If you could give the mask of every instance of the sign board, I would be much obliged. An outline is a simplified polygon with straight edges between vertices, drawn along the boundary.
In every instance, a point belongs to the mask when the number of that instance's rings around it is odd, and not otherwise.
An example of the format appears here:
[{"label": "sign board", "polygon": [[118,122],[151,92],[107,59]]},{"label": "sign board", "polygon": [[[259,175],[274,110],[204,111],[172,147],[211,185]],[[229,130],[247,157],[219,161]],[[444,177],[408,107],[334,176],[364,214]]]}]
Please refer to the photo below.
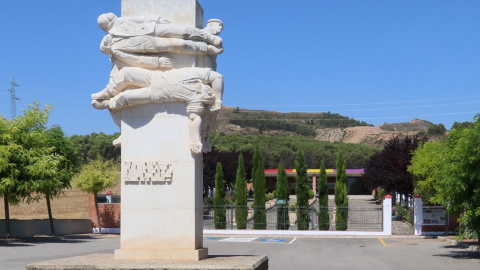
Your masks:
[{"label": "sign board", "polygon": [[423,210],[423,225],[445,225],[446,223],[446,219],[445,208],[443,207],[424,207]]}]

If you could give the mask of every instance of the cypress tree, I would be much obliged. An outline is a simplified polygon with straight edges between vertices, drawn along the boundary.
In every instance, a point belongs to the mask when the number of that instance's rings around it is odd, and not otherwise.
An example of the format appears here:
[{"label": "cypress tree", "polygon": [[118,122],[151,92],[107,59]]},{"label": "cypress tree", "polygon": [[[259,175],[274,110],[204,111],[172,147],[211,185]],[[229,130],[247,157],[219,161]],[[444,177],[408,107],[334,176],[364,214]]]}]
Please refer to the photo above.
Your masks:
[{"label": "cypress tree", "polygon": [[266,219],[265,196],[265,178],[264,165],[262,157],[260,151],[257,146],[255,151],[253,160],[254,164],[253,165],[252,172],[254,195],[254,229],[266,229]]},{"label": "cypress tree", "polygon": [[288,230],[290,221],[288,211],[289,202],[288,204],[289,198],[289,190],[288,186],[287,175],[283,164],[280,164],[278,171],[277,180],[276,192],[277,202],[280,200],[284,200],[285,204],[281,205],[277,203],[277,230]]},{"label": "cypress tree", "polygon": [[309,206],[308,202],[310,189],[308,185],[308,181],[307,170],[305,162],[305,157],[303,151],[298,150],[295,163],[296,174],[296,186],[297,208],[297,224],[298,230],[308,230],[310,218],[309,217]]},{"label": "cypress tree", "polygon": [[330,221],[329,217],[328,200],[328,180],[325,167],[324,161],[322,159],[320,170],[318,186],[318,193],[319,205],[318,218],[319,230],[329,230],[329,225]]},{"label": "cypress tree", "polygon": [[244,164],[243,154],[240,154],[238,160],[238,165],[236,178],[235,193],[235,215],[236,219],[237,229],[246,229],[248,209],[247,208],[247,182]]},{"label": "cypress tree", "polygon": [[215,191],[213,203],[214,209],[214,223],[215,229],[226,229],[226,217],[225,194],[225,182],[223,174],[222,167],[220,162],[218,162],[216,167],[215,182]]},{"label": "cypress tree", "polygon": [[347,186],[346,188],[347,183],[347,179],[345,162],[342,151],[340,150],[337,155],[337,169],[335,189],[336,216],[335,220],[336,224],[336,230],[347,230],[348,214],[348,207]]},{"label": "cypress tree", "polygon": [[335,194],[335,205],[338,206],[342,204],[343,202],[343,196],[340,196],[343,191],[343,171],[342,169],[345,163],[343,156],[342,150],[339,150],[339,152],[337,152],[336,169],[336,173]]},{"label": "cypress tree", "polygon": [[252,180],[256,174],[256,169],[258,168],[259,164],[259,162],[262,158],[261,153],[258,146],[256,146],[255,149],[252,159],[252,169],[251,174]]}]

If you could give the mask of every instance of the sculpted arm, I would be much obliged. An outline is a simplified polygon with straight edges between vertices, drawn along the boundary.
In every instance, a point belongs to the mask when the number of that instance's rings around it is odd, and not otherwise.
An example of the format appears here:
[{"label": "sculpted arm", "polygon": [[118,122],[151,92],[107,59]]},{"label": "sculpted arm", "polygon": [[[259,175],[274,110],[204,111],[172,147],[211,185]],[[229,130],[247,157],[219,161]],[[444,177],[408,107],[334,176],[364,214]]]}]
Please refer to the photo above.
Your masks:
[{"label": "sculpted arm", "polygon": [[130,66],[146,68],[165,69],[169,69],[173,68],[172,62],[169,58],[165,57],[161,57],[157,55],[146,55],[124,52],[117,50],[113,50],[112,53],[115,58],[120,61]]}]

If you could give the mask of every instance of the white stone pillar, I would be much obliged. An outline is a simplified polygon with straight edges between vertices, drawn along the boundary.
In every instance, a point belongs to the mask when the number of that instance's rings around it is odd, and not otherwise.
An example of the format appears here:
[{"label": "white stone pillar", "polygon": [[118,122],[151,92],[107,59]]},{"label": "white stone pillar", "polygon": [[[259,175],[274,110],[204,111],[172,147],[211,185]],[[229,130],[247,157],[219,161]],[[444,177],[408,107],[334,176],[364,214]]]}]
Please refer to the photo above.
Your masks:
[{"label": "white stone pillar", "polygon": [[383,230],[384,234],[388,235],[392,235],[392,196],[390,195],[386,195],[384,200],[383,203]]},{"label": "white stone pillar", "polygon": [[[121,0],[121,17],[144,16],[157,16],[168,19],[173,23],[190,27],[203,28],[203,10],[199,3],[195,0]],[[162,56],[172,59],[174,68],[190,67],[194,67],[196,62],[196,56],[194,55],[177,54],[169,53],[162,53]]]},{"label": "white stone pillar", "polygon": [[417,195],[414,196],[414,234],[417,235],[422,235],[423,215],[423,202],[421,196],[417,194]]},{"label": "white stone pillar", "polygon": [[[122,142],[121,151],[122,167],[121,186],[122,192],[121,215],[121,234],[120,249],[115,250],[115,259],[146,260],[150,259],[159,260],[165,259],[198,260],[208,257],[207,249],[203,248],[202,188],[203,182],[203,155],[195,155],[190,152],[189,122],[185,102],[177,103],[149,104],[126,108],[121,111],[121,134]],[[174,23],[195,27],[201,27],[203,22],[203,11],[196,0],[122,0],[122,16],[159,16],[169,19]],[[195,65],[195,57],[188,55],[172,55],[176,68]]]}]

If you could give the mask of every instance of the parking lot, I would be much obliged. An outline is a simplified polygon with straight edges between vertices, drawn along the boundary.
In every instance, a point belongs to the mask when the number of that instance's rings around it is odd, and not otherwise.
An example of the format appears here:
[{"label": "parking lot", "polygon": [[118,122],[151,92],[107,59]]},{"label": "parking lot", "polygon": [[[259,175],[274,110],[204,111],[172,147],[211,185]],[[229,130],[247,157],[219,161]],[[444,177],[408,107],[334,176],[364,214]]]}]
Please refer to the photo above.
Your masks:
[{"label": "parking lot", "polygon": [[[208,248],[210,256],[239,255],[268,255],[270,269],[403,269],[480,269],[480,253],[460,248],[438,239],[411,238],[297,238],[293,237],[279,238],[251,237],[209,237],[204,239],[204,246]],[[52,259],[79,256],[95,253],[112,254],[114,249],[119,248],[119,237],[110,235],[101,237],[90,235],[79,235],[40,241],[0,242],[0,269],[11,270],[24,270],[26,264]]]}]

